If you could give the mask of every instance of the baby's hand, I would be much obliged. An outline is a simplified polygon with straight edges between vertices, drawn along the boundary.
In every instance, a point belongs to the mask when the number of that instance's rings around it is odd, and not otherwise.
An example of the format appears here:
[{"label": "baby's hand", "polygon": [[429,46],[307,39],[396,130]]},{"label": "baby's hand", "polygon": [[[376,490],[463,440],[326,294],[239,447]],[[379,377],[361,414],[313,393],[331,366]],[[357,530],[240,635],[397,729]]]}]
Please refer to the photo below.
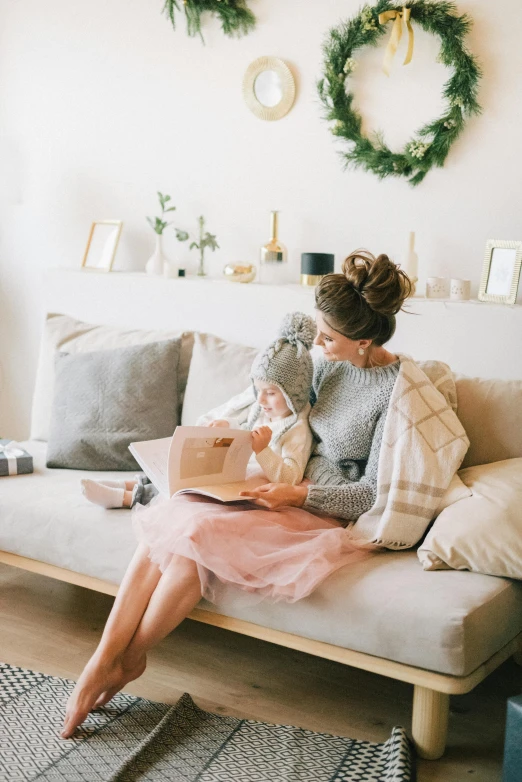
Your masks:
[{"label": "baby's hand", "polygon": [[230,426],[228,421],[223,419],[219,419],[212,421],[206,426],[211,427],[228,427]]},{"label": "baby's hand", "polygon": [[254,452],[258,454],[268,446],[270,442],[272,436],[272,432],[269,426],[262,426],[257,428],[252,431],[252,447]]}]

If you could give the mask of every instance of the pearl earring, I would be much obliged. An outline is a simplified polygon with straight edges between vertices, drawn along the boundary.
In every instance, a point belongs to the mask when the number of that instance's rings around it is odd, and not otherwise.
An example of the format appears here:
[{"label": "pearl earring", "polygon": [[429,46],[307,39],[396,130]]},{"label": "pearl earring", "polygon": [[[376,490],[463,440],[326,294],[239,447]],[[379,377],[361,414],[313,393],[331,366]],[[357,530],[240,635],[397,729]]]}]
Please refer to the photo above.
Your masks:
[{"label": "pearl earring", "polygon": [[361,356],[365,354],[365,350],[361,347],[358,350],[358,354],[361,355]]}]

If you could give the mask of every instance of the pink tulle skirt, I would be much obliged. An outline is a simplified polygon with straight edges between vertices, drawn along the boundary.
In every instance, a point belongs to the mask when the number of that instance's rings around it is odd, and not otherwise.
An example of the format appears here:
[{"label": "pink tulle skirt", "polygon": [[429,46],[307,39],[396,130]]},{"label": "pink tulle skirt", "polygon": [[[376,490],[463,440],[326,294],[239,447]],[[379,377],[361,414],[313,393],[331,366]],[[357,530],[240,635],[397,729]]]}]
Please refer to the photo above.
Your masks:
[{"label": "pink tulle skirt", "polygon": [[251,594],[252,598],[294,602],[309,595],[326,577],[341,567],[378,554],[374,546],[352,541],[339,520],[313,514],[300,508],[288,507],[277,510],[261,509],[249,502],[228,505],[194,494],[185,494],[169,499],[157,497],[147,506],[137,505],[133,511],[133,524],[138,540],[148,547],[150,559],[164,572],[175,554],[192,559],[197,565],[204,598],[218,603],[224,586],[232,584]]}]

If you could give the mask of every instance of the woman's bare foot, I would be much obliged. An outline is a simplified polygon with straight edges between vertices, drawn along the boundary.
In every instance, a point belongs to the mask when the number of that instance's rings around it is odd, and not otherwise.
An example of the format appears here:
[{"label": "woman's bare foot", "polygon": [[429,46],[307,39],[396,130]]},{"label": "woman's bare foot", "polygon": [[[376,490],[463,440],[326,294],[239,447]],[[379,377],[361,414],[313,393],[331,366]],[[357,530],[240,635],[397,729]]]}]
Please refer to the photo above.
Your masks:
[{"label": "woman's bare foot", "polygon": [[105,691],[99,696],[94,705],[94,709],[104,706],[128,683],[140,677],[146,669],[146,655],[135,661],[127,660],[124,653],[122,665],[124,672],[123,680],[112,688]]},{"label": "woman's bare foot", "polygon": [[139,664],[131,670],[128,665],[124,665],[123,656],[111,661],[102,661],[93,656],[82,673],[67,703],[63,728],[60,734],[62,738],[68,738],[72,736],[77,727],[83,723],[88,715],[102,698],[112,693],[106,702],[127,683],[141,675],[145,669],[146,659],[144,655]]}]

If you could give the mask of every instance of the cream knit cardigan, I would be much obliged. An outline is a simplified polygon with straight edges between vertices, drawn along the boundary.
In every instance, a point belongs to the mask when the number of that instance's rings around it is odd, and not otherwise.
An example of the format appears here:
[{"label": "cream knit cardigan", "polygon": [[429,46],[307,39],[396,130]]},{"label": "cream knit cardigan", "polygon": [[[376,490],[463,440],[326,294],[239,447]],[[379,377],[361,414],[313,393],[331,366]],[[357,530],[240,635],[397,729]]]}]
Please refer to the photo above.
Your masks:
[{"label": "cream knit cardigan", "polygon": [[[258,454],[253,453],[249,463],[248,474],[252,474],[252,469],[257,464],[266,477],[267,482],[297,485],[303,480],[305,469],[313,448],[313,436],[308,421],[311,405],[307,403],[301,412],[280,420],[270,421],[261,411],[257,411],[256,426],[267,426],[272,430],[273,434],[270,444]],[[228,421],[230,428],[244,428],[252,408],[256,401],[252,385],[249,388],[224,404],[210,411],[199,418],[196,425],[205,426],[212,420],[223,419]]]}]

